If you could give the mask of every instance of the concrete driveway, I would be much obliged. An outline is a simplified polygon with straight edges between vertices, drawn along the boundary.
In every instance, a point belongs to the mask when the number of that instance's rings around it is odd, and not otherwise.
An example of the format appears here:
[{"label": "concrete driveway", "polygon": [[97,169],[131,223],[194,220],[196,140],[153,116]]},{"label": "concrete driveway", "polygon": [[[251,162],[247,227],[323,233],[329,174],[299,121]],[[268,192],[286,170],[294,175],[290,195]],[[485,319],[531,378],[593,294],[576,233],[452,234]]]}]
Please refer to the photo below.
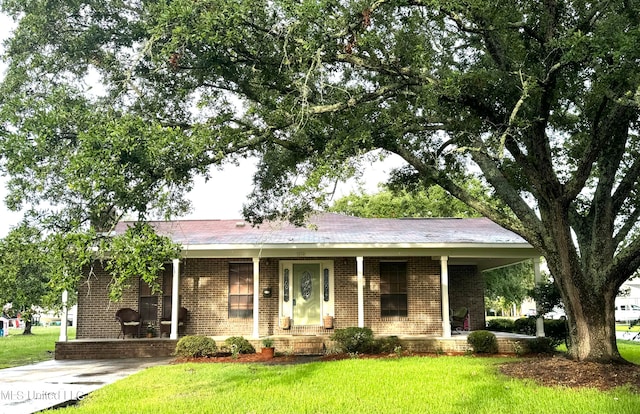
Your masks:
[{"label": "concrete driveway", "polygon": [[0,369],[0,413],[9,413],[14,414],[31,413],[58,406],[70,401],[79,400],[93,391],[149,367],[169,363],[172,358],[138,358],[134,359],[85,360],[64,360],[60,361],[52,360],[25,366],[4,369]]}]

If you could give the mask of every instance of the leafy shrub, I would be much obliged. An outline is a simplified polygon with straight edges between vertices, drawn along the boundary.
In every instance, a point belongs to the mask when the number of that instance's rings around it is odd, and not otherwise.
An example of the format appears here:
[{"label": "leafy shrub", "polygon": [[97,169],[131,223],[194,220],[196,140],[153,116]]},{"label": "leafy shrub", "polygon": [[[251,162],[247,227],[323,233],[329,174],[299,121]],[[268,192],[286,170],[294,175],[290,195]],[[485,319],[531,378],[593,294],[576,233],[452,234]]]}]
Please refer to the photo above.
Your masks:
[{"label": "leafy shrub", "polygon": [[528,335],[534,335],[536,331],[536,317],[527,317],[525,318],[520,318],[514,321],[514,331],[512,332]]},{"label": "leafy shrub", "polygon": [[553,353],[555,347],[551,338],[545,337],[536,337],[536,338],[528,341],[527,344],[528,348],[531,353],[544,354]]},{"label": "leafy shrub", "polygon": [[550,338],[552,342],[554,348],[564,342],[566,338],[567,334],[567,322],[563,318],[558,320],[544,320],[544,328],[546,337]]},{"label": "leafy shrub", "polygon": [[174,354],[179,357],[207,357],[214,356],[218,351],[216,343],[212,338],[204,336],[194,335],[196,336],[185,336],[178,341]]},{"label": "leafy shrub", "polygon": [[230,337],[225,340],[225,347],[229,349],[233,354],[252,354],[256,352],[254,347],[248,340],[241,336],[239,337]]},{"label": "leafy shrub", "polygon": [[491,332],[484,330],[478,330],[470,333],[467,338],[467,342],[471,345],[476,353],[498,353],[498,346],[496,336]]},{"label": "leafy shrub", "polygon": [[351,353],[366,353],[371,351],[374,344],[373,331],[369,328],[348,327],[350,328],[338,329],[331,335],[331,339],[336,342],[342,352]]},{"label": "leafy shrub", "polygon": [[385,336],[383,337],[379,337],[374,340],[373,345],[371,351],[378,353],[390,353],[395,352],[399,346],[401,350],[401,344],[399,338],[396,336]]},{"label": "leafy shrub", "polygon": [[514,332],[514,321],[510,319],[502,318],[498,318],[496,319],[492,319],[487,322],[487,330],[493,331],[504,332]]}]

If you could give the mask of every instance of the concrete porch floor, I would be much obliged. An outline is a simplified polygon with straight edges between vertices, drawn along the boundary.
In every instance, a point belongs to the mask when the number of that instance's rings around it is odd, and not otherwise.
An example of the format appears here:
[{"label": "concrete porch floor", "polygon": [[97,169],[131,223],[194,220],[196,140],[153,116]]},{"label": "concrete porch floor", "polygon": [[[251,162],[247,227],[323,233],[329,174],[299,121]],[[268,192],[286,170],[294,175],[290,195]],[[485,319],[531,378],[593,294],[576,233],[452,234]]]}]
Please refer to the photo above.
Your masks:
[{"label": "concrete porch floor", "polygon": [[[107,359],[159,357],[171,357],[178,341],[165,338],[134,338],[132,339],[90,339],[76,340],[56,343],[55,360]],[[447,338],[432,336],[415,336],[397,335],[404,350],[411,352],[424,353],[466,353],[470,348],[467,342],[468,332],[453,333],[452,338]],[[329,335],[279,335],[269,337],[273,339],[277,352],[287,353],[299,355],[320,355],[332,350],[335,346]],[[522,350],[527,348],[527,342],[535,337],[509,333],[495,332],[498,342],[499,353],[515,354]],[[258,351],[262,347],[262,338],[257,339],[247,338]],[[226,337],[212,337],[221,348]]]}]

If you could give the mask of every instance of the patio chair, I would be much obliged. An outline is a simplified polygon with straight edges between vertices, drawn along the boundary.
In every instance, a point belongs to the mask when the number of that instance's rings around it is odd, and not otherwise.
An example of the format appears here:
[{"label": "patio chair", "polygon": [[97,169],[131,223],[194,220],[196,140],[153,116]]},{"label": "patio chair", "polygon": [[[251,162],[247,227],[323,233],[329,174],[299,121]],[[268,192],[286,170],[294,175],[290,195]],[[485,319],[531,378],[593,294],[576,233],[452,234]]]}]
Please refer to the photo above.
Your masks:
[{"label": "patio chair", "polygon": [[[171,330],[171,317],[166,317],[161,319],[160,324],[160,337],[164,337],[164,334],[169,335]],[[187,318],[188,311],[185,307],[180,307],[178,313],[178,327],[184,326]]]},{"label": "patio chair", "polygon": [[462,307],[451,312],[451,329],[458,332],[463,331],[469,331],[469,315],[468,308]]},{"label": "patio chair", "polygon": [[118,337],[118,339],[121,334],[124,340],[127,335],[134,337],[139,337],[140,331],[141,321],[141,317],[140,313],[130,308],[122,308],[117,311],[115,315],[115,319],[120,322],[121,327],[121,331]]}]

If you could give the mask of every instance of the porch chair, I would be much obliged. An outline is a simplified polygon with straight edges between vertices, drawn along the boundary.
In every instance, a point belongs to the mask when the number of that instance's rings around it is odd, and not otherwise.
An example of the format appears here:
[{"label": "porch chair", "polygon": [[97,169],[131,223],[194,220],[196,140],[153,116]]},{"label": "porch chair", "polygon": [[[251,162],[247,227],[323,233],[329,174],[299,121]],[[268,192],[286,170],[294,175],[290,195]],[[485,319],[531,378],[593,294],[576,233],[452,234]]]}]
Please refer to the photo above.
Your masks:
[{"label": "porch chair", "polygon": [[469,331],[469,315],[468,308],[462,307],[451,312],[451,329],[456,332],[465,331]]},{"label": "porch chair", "polygon": [[139,337],[140,333],[141,321],[141,317],[140,313],[130,308],[122,308],[117,311],[115,315],[115,319],[120,323],[121,327],[121,331],[118,337],[118,339],[121,334],[124,340],[126,335],[130,335],[134,337]]},{"label": "porch chair", "polygon": [[[165,333],[168,337],[171,331],[171,317],[170,316],[161,319],[160,324],[160,337],[164,337]],[[182,327],[185,323],[188,315],[188,311],[185,307],[180,307],[178,313],[178,328]]]}]

